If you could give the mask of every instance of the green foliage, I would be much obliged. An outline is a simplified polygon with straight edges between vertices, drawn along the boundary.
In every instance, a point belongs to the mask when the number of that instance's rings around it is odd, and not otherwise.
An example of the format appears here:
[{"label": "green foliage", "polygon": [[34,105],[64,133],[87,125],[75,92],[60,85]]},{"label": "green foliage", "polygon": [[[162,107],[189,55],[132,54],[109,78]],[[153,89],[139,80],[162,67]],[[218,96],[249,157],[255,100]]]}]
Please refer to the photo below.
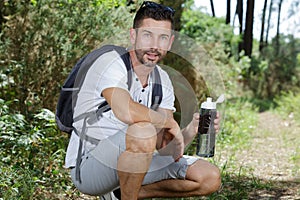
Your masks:
[{"label": "green foliage", "polygon": [[[79,195],[70,180],[68,173],[63,167],[65,150],[68,142],[68,136],[59,132],[56,128],[53,113],[60,87],[72,67],[79,58],[105,41],[110,37],[115,41],[127,42],[127,32],[132,20],[131,7],[125,7],[127,0],[98,0],[94,1],[76,0],[32,0],[28,1],[16,0],[4,2],[3,14],[6,20],[0,24],[0,96],[0,134],[0,157],[1,161],[0,170],[0,198],[7,199],[64,199],[68,197],[72,199]],[[280,49],[276,49],[273,40],[261,55],[255,48],[251,58],[245,57],[242,52],[238,54],[238,44],[240,37],[233,34],[232,27],[224,24],[224,19],[212,18],[195,10],[191,10],[186,6],[181,20],[182,28],[181,33],[186,35],[201,43],[220,70],[227,90],[226,96],[228,100],[222,124],[222,130],[217,139],[217,151],[221,149],[236,152],[247,146],[257,122],[257,114],[258,108],[244,99],[234,97],[247,96],[255,97],[254,103],[268,109],[273,96],[275,97],[276,111],[287,118],[292,116],[295,121],[300,121],[299,111],[300,97],[295,92],[299,86],[300,62],[299,40],[290,36],[281,36]],[[208,197],[210,199],[247,199],[249,193],[258,188],[268,189],[269,185],[262,182],[254,177],[247,176],[247,169],[237,168],[230,160],[222,166],[222,180],[224,184],[223,190]],[[194,72],[186,69],[188,65],[187,61],[178,60],[178,70],[185,76]],[[299,161],[299,147],[291,159]],[[186,151],[190,154],[194,154],[195,148],[194,144]],[[217,155],[212,162],[218,162]],[[199,82],[192,80],[196,86]],[[171,57],[171,63],[175,64]],[[285,93],[281,91],[292,91]]]},{"label": "green foliage", "polygon": [[299,133],[298,129],[293,129],[292,127],[298,126],[299,128],[300,124],[300,96],[299,92],[295,92],[290,91],[286,92],[282,92],[280,95],[276,96],[275,100],[276,107],[274,108],[274,112],[280,115],[281,118],[284,119],[285,123],[284,126],[289,127],[288,131],[282,132],[283,136],[284,143],[289,147],[293,147],[293,151],[290,152],[290,161],[294,163],[295,163],[293,168],[291,168],[296,177],[299,175],[300,171],[300,140],[296,139]]},{"label": "green foliage", "polygon": [[[257,125],[258,121],[258,115],[256,107],[246,99],[237,98],[239,99],[232,99],[227,103],[225,116],[221,131],[217,137],[216,154],[212,160],[220,167],[222,176],[222,184],[223,182],[222,190],[209,196],[209,199],[248,199],[251,191],[258,189],[268,189],[270,185],[251,175],[251,171],[245,167],[240,167],[240,163],[236,163],[235,158],[236,154],[245,149],[249,148],[249,145],[252,139],[251,136]],[[219,158],[225,152],[228,156],[226,161],[220,161]]]},{"label": "green foliage", "polygon": [[54,118],[54,113],[46,109],[42,110],[28,119],[23,115],[10,109],[11,102],[6,102],[0,98],[0,129],[2,130],[0,136],[0,155],[1,163],[0,170],[2,175],[0,180],[1,184],[0,196],[6,199],[33,199],[37,197],[43,197],[44,193],[37,192],[49,188],[49,192],[53,192],[57,191],[70,189],[71,187],[67,185],[70,181],[66,175],[67,172],[62,168],[64,159],[65,149],[68,141],[68,137],[57,130]]},{"label": "green foliage", "polygon": [[[233,28],[225,24],[225,20],[221,18],[214,18],[195,10],[188,9],[183,12],[182,21],[182,28],[181,33],[193,38],[201,43],[215,62],[223,74],[224,81],[230,97],[235,96],[245,96],[265,99],[271,99],[278,95],[283,91],[294,90],[300,86],[300,66],[297,57],[300,51],[300,40],[290,35],[280,35],[279,48],[274,38],[270,44],[264,48],[262,52],[258,52],[258,43],[254,40],[253,56],[250,58],[244,56],[244,52],[238,53],[238,47],[241,37],[233,35]],[[248,90],[250,92],[244,92]]]},{"label": "green foliage", "polygon": [[5,85],[1,84],[1,96],[7,100],[18,99],[18,102],[14,102],[13,106],[23,114],[27,115],[33,110],[44,108],[54,109],[60,86],[75,63],[79,58],[98,46],[105,40],[113,36],[116,41],[121,40],[124,35],[121,31],[128,30],[129,25],[132,17],[124,5],[126,1],[122,0],[100,1],[88,1],[82,0],[76,1],[56,0],[54,1],[42,0],[24,4],[19,1],[7,6],[15,9],[14,13],[7,16],[8,20],[0,36],[0,77]]},{"label": "green foliage", "polygon": [[280,35],[280,46],[278,47],[275,39],[266,47],[262,50],[261,54],[255,54],[252,58],[251,66],[248,70],[244,77],[247,82],[248,87],[252,90],[256,98],[271,99],[279,95],[283,91],[297,91],[297,89],[300,85],[300,65],[297,60],[297,56],[300,52],[300,39],[295,38],[290,35],[286,36],[284,35]]},{"label": "green foliage", "polygon": [[300,106],[299,108],[300,102],[300,94],[298,93],[294,93],[290,91],[291,92],[283,92],[279,97],[278,95],[275,99],[275,102],[277,106],[275,110],[277,112],[284,118],[289,118],[294,121],[299,123],[300,121]]},{"label": "green foliage", "polygon": [[203,42],[208,43],[217,43],[215,42],[221,43],[225,43],[230,42],[233,36],[232,32],[232,28],[224,23],[224,19],[220,18],[213,18],[209,16],[198,11],[190,10],[191,9],[186,9],[183,13],[182,18],[182,22],[183,26],[181,32],[182,33],[190,37]]},{"label": "green foliage", "polygon": [[[274,112],[279,114],[281,118],[285,119],[285,126],[291,126],[293,125],[300,126],[300,94],[297,92],[293,92],[289,91],[287,92],[283,92],[274,99],[276,106],[274,110]],[[290,138],[291,133],[294,131],[298,134],[297,130],[290,130],[287,132],[282,132],[284,136],[285,135],[284,139],[288,146],[290,146],[294,147],[294,151],[291,155],[290,160],[295,163],[295,167],[292,169],[296,177],[299,174],[300,170],[299,171],[300,161],[300,144],[299,140],[295,140],[295,137],[291,136]]]},{"label": "green foliage", "polygon": [[6,199],[32,199],[32,196],[34,192],[34,181],[31,175],[29,170],[24,169],[20,168],[13,168],[9,166],[2,166],[0,169],[1,176],[0,179],[1,182],[0,187],[1,188],[0,193],[1,198]]},{"label": "green foliage", "polygon": [[258,121],[257,108],[253,105],[246,99],[233,99],[227,103],[226,108],[226,112],[224,118],[224,122],[222,131],[218,138],[220,144],[229,146],[233,149],[243,146],[247,145],[252,132],[256,126]]},{"label": "green foliage", "polygon": [[[214,63],[218,68],[222,74],[223,80],[228,93],[226,98],[231,98],[234,96],[239,96],[243,90],[242,86],[244,74],[247,72],[250,67],[251,60],[249,58],[242,55],[237,55],[237,50],[236,46],[240,39],[239,37],[233,34],[233,30],[230,26],[225,24],[225,20],[221,18],[213,18],[209,16],[198,11],[188,9],[183,12],[182,18],[182,22],[183,26],[181,32],[194,39],[202,45],[207,52],[209,56],[213,59]],[[236,60],[240,57],[239,61]]]}]

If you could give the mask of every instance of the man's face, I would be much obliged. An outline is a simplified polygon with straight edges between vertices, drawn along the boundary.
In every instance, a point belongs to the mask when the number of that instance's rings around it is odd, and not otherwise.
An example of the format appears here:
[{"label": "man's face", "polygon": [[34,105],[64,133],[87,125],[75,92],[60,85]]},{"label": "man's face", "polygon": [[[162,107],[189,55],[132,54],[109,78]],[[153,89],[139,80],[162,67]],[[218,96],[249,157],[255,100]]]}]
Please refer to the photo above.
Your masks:
[{"label": "man's face", "polygon": [[170,50],[172,43],[174,39],[174,35],[172,35],[171,27],[171,23],[168,21],[157,21],[151,18],[143,19],[143,22],[140,28],[133,30],[131,30],[131,41],[134,47],[137,58],[140,63],[146,66],[152,67],[164,58],[168,50]]}]

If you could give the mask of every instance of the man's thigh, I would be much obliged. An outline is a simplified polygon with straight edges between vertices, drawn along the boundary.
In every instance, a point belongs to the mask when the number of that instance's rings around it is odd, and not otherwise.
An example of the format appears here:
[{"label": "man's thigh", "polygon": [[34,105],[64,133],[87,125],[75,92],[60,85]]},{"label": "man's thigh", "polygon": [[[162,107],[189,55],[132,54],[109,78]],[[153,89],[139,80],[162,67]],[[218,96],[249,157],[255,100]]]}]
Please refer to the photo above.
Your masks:
[{"label": "man's thigh", "polygon": [[196,162],[198,158],[190,156],[185,156],[178,161],[179,162],[174,162],[174,160],[172,156],[161,156],[157,154],[154,154],[152,162],[150,166],[149,170],[146,175],[143,182],[143,185],[150,184],[159,181],[169,179],[185,179],[188,167],[189,166]]},{"label": "man's thigh", "polygon": [[81,182],[79,183],[75,178],[75,168],[72,169],[71,174],[72,179],[76,187],[83,193],[95,196],[101,196],[119,187],[119,184],[117,172],[115,169],[108,167],[104,165],[97,160],[92,156],[92,155],[88,154],[84,156],[83,155],[80,171]]},{"label": "man's thigh", "polygon": [[116,168],[117,168],[117,161],[120,154],[124,151],[125,145],[125,133],[121,132],[99,142],[99,144],[92,150],[82,157],[82,161],[80,167],[80,173],[81,183],[75,180],[75,168],[71,172],[71,176],[74,183],[78,189],[82,192],[87,194],[100,196],[115,189],[119,187],[119,181]]},{"label": "man's thigh", "polygon": [[[83,157],[80,171],[82,183],[81,184],[77,183],[75,185],[81,190],[85,193],[97,195],[101,195],[106,193],[118,187],[119,187],[119,181],[117,173],[117,163],[119,155],[125,150],[125,136],[124,132],[121,132],[99,142],[96,148]],[[152,161],[148,171],[144,178],[143,185],[148,184],[167,179],[183,179],[186,177],[187,167],[192,164],[198,159],[193,157],[185,156],[176,163],[172,157],[173,156],[161,156],[157,153],[154,153]],[[74,178],[73,181],[76,182]]]}]

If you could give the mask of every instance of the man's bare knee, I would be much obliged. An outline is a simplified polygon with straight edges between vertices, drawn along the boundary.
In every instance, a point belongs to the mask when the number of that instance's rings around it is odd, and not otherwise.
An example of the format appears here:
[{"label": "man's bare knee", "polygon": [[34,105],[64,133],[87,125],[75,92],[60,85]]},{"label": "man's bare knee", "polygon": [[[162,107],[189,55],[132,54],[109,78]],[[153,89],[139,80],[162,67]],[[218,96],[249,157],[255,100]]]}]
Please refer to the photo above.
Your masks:
[{"label": "man's bare knee", "polygon": [[130,125],[128,128],[126,138],[126,150],[131,152],[142,153],[150,153],[154,151],[155,150],[157,135],[155,127],[150,123],[144,122],[140,122]]},{"label": "man's bare knee", "polygon": [[205,177],[201,183],[200,182],[200,187],[201,195],[208,195],[219,190],[221,185],[221,179],[220,172],[218,168],[214,166],[211,166],[207,172]]},{"label": "man's bare knee", "polygon": [[217,167],[213,167],[215,168],[211,170],[210,173],[209,177],[211,185],[209,188],[209,193],[211,193],[215,192],[219,190],[221,186],[221,178],[220,171]]},{"label": "man's bare knee", "polygon": [[220,188],[221,183],[221,179],[220,170],[214,165],[206,161],[202,160],[198,160],[193,166],[191,166],[189,172],[188,170],[189,177],[190,179],[195,181],[199,184],[197,189],[196,190],[197,195],[201,196],[204,195],[208,195],[219,190]]}]

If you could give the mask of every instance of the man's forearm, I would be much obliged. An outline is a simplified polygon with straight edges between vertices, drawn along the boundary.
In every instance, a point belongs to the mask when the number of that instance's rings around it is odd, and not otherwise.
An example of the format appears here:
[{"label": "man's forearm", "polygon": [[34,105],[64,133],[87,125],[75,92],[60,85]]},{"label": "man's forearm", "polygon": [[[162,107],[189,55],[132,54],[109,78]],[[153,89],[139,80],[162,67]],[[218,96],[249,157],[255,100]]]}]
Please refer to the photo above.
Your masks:
[{"label": "man's forearm", "polygon": [[170,126],[169,120],[169,115],[163,112],[157,112],[151,109],[132,100],[129,93],[125,90],[120,88],[106,88],[102,93],[112,109],[113,112],[118,119],[127,124],[132,124],[140,122],[149,122],[157,128],[162,128]]},{"label": "man's forearm", "polygon": [[194,122],[193,121],[191,122],[183,129],[182,130],[182,134],[184,138],[184,141],[185,147],[190,144],[193,140],[196,134],[197,134],[197,130],[195,126],[193,124]]},{"label": "man's forearm", "polygon": [[131,102],[131,104],[129,108],[130,117],[131,119],[129,125],[130,123],[145,122],[149,122],[154,125],[157,129],[168,128],[170,128],[170,119],[167,113],[162,112],[158,112],[147,107],[136,102]]}]

